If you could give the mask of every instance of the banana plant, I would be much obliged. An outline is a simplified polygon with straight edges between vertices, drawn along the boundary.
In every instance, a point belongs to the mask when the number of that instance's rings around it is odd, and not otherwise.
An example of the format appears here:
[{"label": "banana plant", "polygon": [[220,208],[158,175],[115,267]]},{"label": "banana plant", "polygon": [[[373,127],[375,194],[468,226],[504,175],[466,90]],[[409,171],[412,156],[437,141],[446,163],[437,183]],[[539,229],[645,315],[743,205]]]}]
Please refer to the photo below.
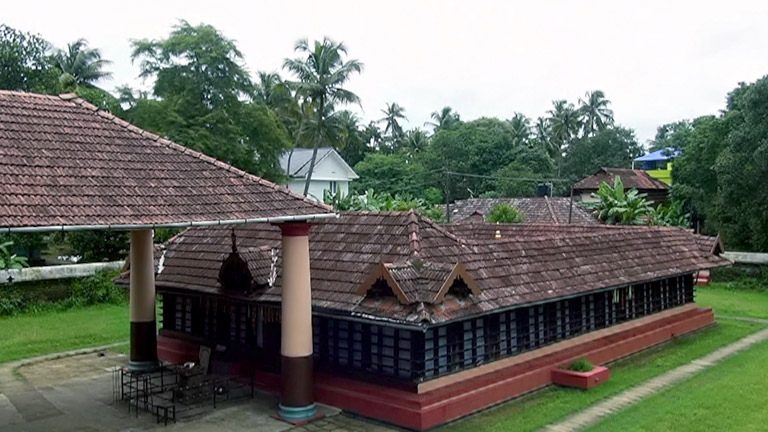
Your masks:
[{"label": "banana plant", "polygon": [[597,193],[593,193],[592,197],[597,199],[597,202],[586,204],[593,209],[596,216],[607,224],[630,225],[634,225],[645,224],[648,220],[648,216],[653,210],[651,203],[645,199],[646,194],[640,193],[635,189],[631,189],[625,192],[623,184],[620,177],[616,175],[613,187],[604,182],[600,184]]},{"label": "banana plant", "polygon": [[10,248],[13,244],[12,240],[7,242],[0,243],[0,270],[19,270],[24,267],[28,267],[27,258],[22,256],[18,256],[10,253]]}]

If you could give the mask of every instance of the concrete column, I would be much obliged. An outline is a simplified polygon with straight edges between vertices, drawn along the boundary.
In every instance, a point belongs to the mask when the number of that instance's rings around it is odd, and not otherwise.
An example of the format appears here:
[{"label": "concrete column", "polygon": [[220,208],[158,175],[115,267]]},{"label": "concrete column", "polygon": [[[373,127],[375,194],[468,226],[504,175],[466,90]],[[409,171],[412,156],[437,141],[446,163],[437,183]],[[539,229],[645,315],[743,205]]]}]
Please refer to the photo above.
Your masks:
[{"label": "concrete column", "polygon": [[312,356],[313,352],[309,246],[309,235],[310,223],[286,223],[280,225],[282,232],[282,272],[281,367],[281,393],[279,409],[279,415],[285,420],[292,422],[310,420],[317,415],[313,392],[313,371]]},{"label": "concrete column", "polygon": [[136,371],[147,370],[156,367],[158,363],[157,352],[157,339],[155,309],[155,290],[152,230],[131,230],[130,265],[130,352],[129,369]]}]

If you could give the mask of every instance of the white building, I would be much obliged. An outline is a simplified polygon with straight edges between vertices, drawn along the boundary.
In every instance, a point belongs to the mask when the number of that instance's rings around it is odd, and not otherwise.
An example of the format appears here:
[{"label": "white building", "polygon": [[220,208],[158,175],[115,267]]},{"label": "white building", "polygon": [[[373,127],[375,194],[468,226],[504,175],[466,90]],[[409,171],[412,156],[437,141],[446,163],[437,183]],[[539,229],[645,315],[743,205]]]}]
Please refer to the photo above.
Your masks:
[{"label": "white building", "polygon": [[[350,181],[359,178],[353,170],[332,147],[322,147],[318,149],[314,168],[309,189],[308,196],[318,201],[322,201],[325,190],[344,195],[348,194]],[[287,186],[292,191],[303,194],[307,175],[309,171],[313,148],[296,148],[291,152],[287,152],[281,156],[280,161],[281,167],[289,178]]]}]

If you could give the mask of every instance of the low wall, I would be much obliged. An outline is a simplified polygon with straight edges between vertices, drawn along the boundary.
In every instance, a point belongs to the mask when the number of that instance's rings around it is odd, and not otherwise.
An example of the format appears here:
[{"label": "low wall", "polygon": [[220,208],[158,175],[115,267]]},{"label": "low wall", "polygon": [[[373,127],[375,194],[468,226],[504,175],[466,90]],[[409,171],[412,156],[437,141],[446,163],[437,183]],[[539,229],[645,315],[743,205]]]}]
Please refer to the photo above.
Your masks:
[{"label": "low wall", "polygon": [[0,284],[15,282],[29,282],[84,277],[89,276],[101,271],[119,270],[123,267],[124,261],[115,261],[111,262],[75,264],[67,265],[31,267],[20,270],[0,270]]},{"label": "low wall", "polygon": [[722,252],[721,256],[735,263],[739,264],[762,265],[768,265],[768,253],[737,252],[733,251]]}]

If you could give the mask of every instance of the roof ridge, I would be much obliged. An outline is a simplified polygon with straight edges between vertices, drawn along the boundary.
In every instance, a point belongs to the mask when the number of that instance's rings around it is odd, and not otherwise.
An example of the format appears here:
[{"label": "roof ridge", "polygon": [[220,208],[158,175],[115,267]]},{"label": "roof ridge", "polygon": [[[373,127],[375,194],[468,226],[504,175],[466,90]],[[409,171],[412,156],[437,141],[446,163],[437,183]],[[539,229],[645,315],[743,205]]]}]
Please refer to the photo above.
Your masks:
[{"label": "roof ridge", "polygon": [[415,211],[411,208],[407,213],[407,231],[410,253],[410,257],[419,257],[420,253],[420,245],[419,222],[419,218]]},{"label": "roof ridge", "polygon": [[547,196],[545,194],[544,198],[547,208],[553,220],[554,224],[558,225],[560,224],[558,219],[557,218],[553,209],[552,204]]},{"label": "roof ridge", "polygon": [[57,99],[73,103],[78,106],[91,110],[95,114],[133,133],[148,139],[162,146],[188,154],[210,164],[229,171],[237,175],[250,180],[267,187],[286,193],[295,198],[314,205],[329,211],[333,211],[333,207],[313,200],[307,197],[294,192],[283,186],[278,185],[255,175],[239,169],[231,165],[157,135],[137,127],[107,111],[101,110],[97,107],[73,93],[58,95]]}]

